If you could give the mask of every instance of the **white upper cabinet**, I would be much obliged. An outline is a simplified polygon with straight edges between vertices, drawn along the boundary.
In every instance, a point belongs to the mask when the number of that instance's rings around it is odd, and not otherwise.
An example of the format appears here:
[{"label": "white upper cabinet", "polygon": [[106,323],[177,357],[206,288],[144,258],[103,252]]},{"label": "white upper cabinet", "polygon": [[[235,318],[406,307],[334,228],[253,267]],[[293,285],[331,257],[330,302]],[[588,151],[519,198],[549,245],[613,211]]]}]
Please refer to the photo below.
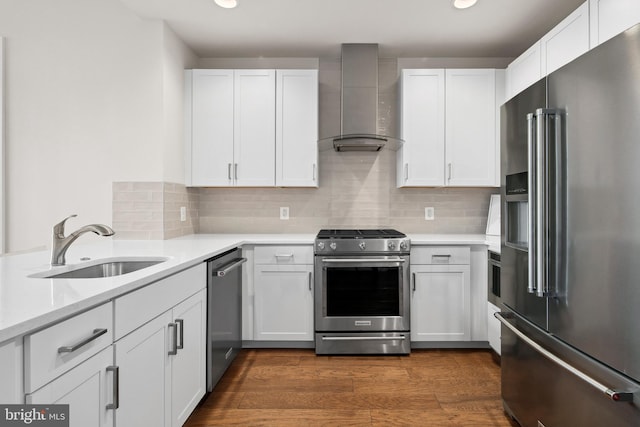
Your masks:
[{"label": "white upper cabinet", "polygon": [[640,23],[640,1],[636,0],[589,0],[590,28],[590,47],[593,48],[623,31],[636,24]]},{"label": "white upper cabinet", "polygon": [[507,99],[511,98],[540,79],[576,58],[589,50],[589,5],[585,2],[532,46],[512,62],[507,68]]},{"label": "white upper cabinet", "polygon": [[496,186],[496,152],[497,148],[495,119],[497,110],[495,76],[495,69],[447,69],[446,74],[446,128],[446,185],[455,186]]},{"label": "white upper cabinet", "polygon": [[318,187],[318,70],[276,70],[276,186]]},{"label": "white upper cabinet", "polygon": [[509,99],[539,80],[543,76],[541,68],[541,43],[538,41],[507,66],[507,77],[506,75],[507,87],[507,99]]},{"label": "white upper cabinet", "polygon": [[543,75],[547,75],[561,67],[589,50],[589,8],[586,1],[553,29],[542,38],[540,42],[541,46],[541,68]]},{"label": "white upper cabinet", "polygon": [[408,69],[402,70],[401,85],[402,96],[401,103],[401,124],[403,144],[401,149],[397,151],[398,161],[397,169],[398,177],[398,186],[440,186],[444,184],[445,146],[445,71],[441,69]]},{"label": "white upper cabinet", "polygon": [[190,96],[185,105],[187,111],[185,127],[187,136],[185,155],[187,176],[186,177],[187,185],[200,186],[227,186],[232,184],[232,168],[234,161],[234,70],[193,70],[186,73],[186,88],[185,93]]},{"label": "white upper cabinet", "polygon": [[430,70],[411,69],[402,71],[402,136],[404,142],[397,155],[397,187],[414,186],[497,186],[496,176],[497,158],[496,119],[497,106],[496,91],[496,69],[438,69]]},{"label": "white upper cabinet", "polygon": [[187,186],[213,186],[217,187],[240,186],[247,187],[306,186],[317,187],[318,179],[317,155],[318,109],[318,81],[317,70],[188,70],[185,74],[185,166]]},{"label": "white upper cabinet", "polygon": [[234,70],[234,155],[233,176],[236,186],[275,186],[275,70]]}]

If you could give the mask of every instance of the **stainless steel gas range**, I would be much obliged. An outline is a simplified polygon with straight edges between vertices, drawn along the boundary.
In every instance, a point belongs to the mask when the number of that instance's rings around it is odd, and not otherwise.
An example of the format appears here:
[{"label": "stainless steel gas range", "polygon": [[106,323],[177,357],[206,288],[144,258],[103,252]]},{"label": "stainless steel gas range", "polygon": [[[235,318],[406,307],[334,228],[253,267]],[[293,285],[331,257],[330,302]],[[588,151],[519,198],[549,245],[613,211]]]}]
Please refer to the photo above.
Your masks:
[{"label": "stainless steel gas range", "polygon": [[410,310],[409,267],[410,239],[404,234],[391,229],[341,230],[321,230],[315,240],[315,310],[316,354],[410,354]]}]

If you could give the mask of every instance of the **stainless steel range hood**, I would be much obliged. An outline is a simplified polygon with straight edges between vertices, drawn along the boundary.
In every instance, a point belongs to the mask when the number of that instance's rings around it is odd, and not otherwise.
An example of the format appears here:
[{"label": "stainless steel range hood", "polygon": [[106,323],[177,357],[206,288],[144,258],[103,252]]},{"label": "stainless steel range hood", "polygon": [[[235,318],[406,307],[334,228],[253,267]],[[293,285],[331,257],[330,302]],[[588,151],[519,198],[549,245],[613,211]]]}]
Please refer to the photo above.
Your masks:
[{"label": "stainless steel range hood", "polygon": [[342,76],[341,99],[341,127],[339,135],[320,141],[321,145],[331,143],[336,151],[379,151],[386,146],[396,150],[401,142],[398,138],[379,134],[378,99],[378,44],[342,44]]}]

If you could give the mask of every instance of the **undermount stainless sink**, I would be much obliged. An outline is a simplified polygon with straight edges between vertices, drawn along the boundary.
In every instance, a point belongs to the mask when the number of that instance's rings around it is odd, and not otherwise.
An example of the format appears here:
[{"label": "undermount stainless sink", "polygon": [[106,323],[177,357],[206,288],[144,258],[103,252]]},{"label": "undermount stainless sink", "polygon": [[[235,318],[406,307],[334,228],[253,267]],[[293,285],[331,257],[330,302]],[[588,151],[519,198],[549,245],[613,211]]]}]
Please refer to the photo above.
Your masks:
[{"label": "undermount stainless sink", "polygon": [[84,264],[54,271],[50,270],[29,276],[35,278],[66,279],[77,278],[81,279],[96,278],[103,278],[117,276],[130,273],[162,263],[168,259],[163,257],[131,257],[127,258],[112,258],[90,261]]}]

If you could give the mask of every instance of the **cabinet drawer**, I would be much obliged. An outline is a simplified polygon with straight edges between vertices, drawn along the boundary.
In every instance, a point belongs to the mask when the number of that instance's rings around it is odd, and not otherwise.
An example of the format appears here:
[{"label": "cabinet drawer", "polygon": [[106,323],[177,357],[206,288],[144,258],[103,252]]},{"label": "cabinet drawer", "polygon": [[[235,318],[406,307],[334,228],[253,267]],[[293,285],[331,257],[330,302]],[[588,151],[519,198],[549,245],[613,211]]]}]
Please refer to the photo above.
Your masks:
[{"label": "cabinet drawer", "polygon": [[313,246],[309,245],[290,245],[286,246],[256,246],[254,250],[254,264],[313,264]]},{"label": "cabinet drawer", "polygon": [[411,250],[410,260],[410,264],[434,265],[432,264],[466,265],[470,264],[470,247],[466,246],[435,246],[417,247],[413,246]]},{"label": "cabinet drawer", "polygon": [[102,305],[25,337],[25,392],[30,393],[92,356],[111,344],[113,340],[113,312],[111,302]]},{"label": "cabinet drawer", "polygon": [[116,299],[114,303],[115,320],[114,329],[114,341],[119,339],[151,320],[202,289],[206,287],[206,263],[196,266],[180,272]]}]

